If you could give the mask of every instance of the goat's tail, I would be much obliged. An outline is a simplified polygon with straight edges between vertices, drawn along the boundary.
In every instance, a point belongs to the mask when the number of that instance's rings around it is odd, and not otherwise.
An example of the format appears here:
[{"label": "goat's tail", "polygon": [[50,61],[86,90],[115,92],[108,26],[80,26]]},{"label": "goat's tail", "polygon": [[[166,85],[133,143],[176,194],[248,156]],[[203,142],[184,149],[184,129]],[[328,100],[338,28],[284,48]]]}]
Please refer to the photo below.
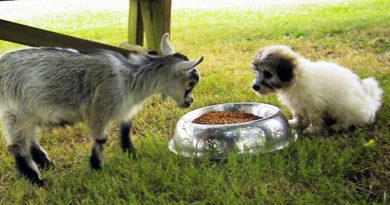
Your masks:
[{"label": "goat's tail", "polygon": [[367,93],[371,98],[373,103],[375,112],[378,110],[382,103],[382,98],[383,90],[379,87],[379,83],[378,82],[375,78],[371,77],[361,80],[364,88]]}]

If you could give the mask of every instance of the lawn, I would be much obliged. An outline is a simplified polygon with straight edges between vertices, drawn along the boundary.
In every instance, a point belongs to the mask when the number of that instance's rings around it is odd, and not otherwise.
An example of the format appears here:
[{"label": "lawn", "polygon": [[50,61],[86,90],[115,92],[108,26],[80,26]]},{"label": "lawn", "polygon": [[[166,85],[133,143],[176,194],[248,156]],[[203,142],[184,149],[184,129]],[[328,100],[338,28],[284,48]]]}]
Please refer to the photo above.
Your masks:
[{"label": "lawn", "polygon": [[[118,141],[117,127],[112,127],[105,152],[105,166],[102,172],[91,171],[88,162],[91,146],[85,125],[54,129],[45,128],[40,134],[40,142],[55,162],[55,167],[42,173],[48,184],[43,188],[37,189],[26,180],[16,177],[13,158],[6,150],[4,137],[0,138],[0,204],[293,204],[389,204],[390,170],[390,41],[390,0],[364,0],[329,6],[307,6],[290,9],[279,8],[266,13],[248,10],[222,11],[177,10],[172,13],[172,43],[176,50],[195,59],[201,55],[205,55],[205,61],[198,68],[203,77],[195,91],[195,103],[188,109],[179,109],[172,100],[163,103],[158,96],[154,97],[134,119],[133,137],[140,156],[135,160],[122,153]],[[316,135],[302,136],[291,146],[283,150],[254,157],[240,157],[233,155],[225,162],[211,162],[207,160],[188,159],[172,154],[167,148],[167,143],[171,139],[176,121],[185,113],[193,109],[208,105],[229,102],[252,101],[272,104],[280,107],[289,118],[292,114],[278,102],[275,94],[264,97],[257,96],[251,90],[251,83],[255,75],[250,68],[251,59],[261,47],[272,44],[285,44],[293,47],[296,51],[310,59],[334,61],[352,69],[362,77],[373,76],[379,80],[384,92],[383,104],[373,125],[360,128],[351,133],[328,136]],[[84,12],[19,21],[27,24],[114,45],[126,40],[126,13],[88,13]],[[22,46],[0,41],[0,54]],[[375,140],[377,146],[369,147],[364,145],[371,139]]]}]

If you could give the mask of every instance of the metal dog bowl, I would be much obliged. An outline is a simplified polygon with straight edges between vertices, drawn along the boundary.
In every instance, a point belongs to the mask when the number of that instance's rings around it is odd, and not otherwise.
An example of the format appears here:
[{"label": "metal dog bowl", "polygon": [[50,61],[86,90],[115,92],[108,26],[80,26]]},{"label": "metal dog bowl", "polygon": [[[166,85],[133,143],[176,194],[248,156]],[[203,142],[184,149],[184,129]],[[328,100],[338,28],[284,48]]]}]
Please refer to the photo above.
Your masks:
[{"label": "metal dog bowl", "polygon": [[[168,148],[175,153],[187,157],[202,157],[207,156],[212,159],[222,159],[226,158],[229,152],[234,152],[240,154],[248,154],[252,155],[261,153],[270,152],[284,148],[297,139],[297,135],[290,127],[286,118],[278,108],[272,105],[259,103],[243,102],[241,103],[231,103],[214,105],[197,109],[190,112],[181,117],[177,123],[175,130],[174,137],[169,143]],[[260,117],[262,119],[242,123],[218,125],[209,125],[193,123],[192,121],[201,115],[211,111],[224,111],[250,113]]]}]

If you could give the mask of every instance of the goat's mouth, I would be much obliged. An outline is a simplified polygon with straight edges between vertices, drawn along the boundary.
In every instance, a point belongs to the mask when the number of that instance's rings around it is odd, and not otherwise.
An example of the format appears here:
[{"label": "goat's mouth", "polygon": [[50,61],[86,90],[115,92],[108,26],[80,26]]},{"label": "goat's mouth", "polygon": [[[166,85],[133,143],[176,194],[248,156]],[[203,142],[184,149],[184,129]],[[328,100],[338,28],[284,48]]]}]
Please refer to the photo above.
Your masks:
[{"label": "goat's mouth", "polygon": [[191,106],[191,103],[187,102],[184,102],[177,105],[181,108],[187,108]]},{"label": "goat's mouth", "polygon": [[185,101],[177,102],[177,103],[180,108],[186,108],[190,107],[193,102],[194,101],[192,97],[187,97],[183,100]]},{"label": "goat's mouth", "polygon": [[178,104],[179,107],[182,108],[187,108],[191,106],[192,102],[193,101],[185,101],[183,102]]}]

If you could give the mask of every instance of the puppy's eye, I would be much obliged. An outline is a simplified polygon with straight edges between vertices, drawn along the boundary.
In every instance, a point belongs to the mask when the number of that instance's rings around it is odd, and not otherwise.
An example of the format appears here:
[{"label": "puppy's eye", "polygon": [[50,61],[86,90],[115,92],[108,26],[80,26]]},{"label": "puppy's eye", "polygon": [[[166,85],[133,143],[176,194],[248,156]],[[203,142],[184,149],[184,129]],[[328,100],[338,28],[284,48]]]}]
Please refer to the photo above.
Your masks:
[{"label": "puppy's eye", "polygon": [[271,72],[267,71],[264,72],[264,77],[267,78],[271,78],[273,75]]}]

